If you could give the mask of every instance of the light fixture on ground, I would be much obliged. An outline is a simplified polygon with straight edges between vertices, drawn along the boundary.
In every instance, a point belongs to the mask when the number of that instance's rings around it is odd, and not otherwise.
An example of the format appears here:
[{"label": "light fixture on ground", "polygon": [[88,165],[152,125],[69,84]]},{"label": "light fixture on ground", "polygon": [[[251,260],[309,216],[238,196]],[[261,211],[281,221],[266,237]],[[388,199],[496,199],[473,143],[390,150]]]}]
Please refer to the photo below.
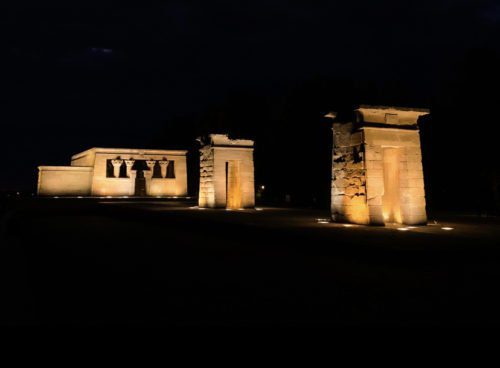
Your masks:
[{"label": "light fixture on ground", "polygon": [[328,219],[317,219],[317,221],[316,219],[317,223],[322,224],[329,224],[330,222],[330,220]]}]

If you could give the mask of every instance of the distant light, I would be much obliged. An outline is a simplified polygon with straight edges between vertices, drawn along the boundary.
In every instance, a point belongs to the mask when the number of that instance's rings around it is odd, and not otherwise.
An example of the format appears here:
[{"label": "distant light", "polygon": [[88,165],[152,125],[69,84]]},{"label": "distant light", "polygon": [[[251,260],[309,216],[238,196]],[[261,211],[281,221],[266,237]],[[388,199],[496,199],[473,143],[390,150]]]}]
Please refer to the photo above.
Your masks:
[{"label": "distant light", "polygon": [[122,198],[129,198],[129,196],[122,196]]},{"label": "distant light", "polygon": [[20,193],[20,192],[16,192],[16,193],[19,197]]},{"label": "distant light", "polygon": [[240,208],[237,210],[241,211],[245,209],[244,208]]},{"label": "distant light", "polygon": [[76,197],[79,199],[80,199],[84,198],[81,196]]},{"label": "distant light", "polygon": [[354,225],[352,224],[343,224],[344,227],[354,227]]},{"label": "distant light", "polygon": [[317,223],[325,224],[330,223],[330,219],[329,219],[320,218],[316,219]]},{"label": "distant light", "polygon": [[450,227],[442,227],[441,229],[446,231],[450,231],[455,229],[451,227]]},{"label": "distant light", "polygon": [[265,185],[261,185],[260,188],[261,190],[265,190]]},{"label": "distant light", "polygon": [[261,208],[255,208],[256,211],[263,211],[263,209]]},{"label": "distant light", "polygon": [[407,231],[410,229],[406,227],[400,227],[402,228],[397,228],[398,231]]},{"label": "distant light", "polygon": [[163,198],[160,196],[156,196],[156,198]]},{"label": "distant light", "polygon": [[171,198],[177,199],[178,197],[179,196],[174,196]]},{"label": "distant light", "polygon": [[232,211],[232,209],[230,208],[226,208],[226,211]]},{"label": "distant light", "polygon": [[406,228],[411,229],[415,229],[418,227],[413,226],[409,226]]},{"label": "distant light", "polygon": [[58,199],[59,197],[58,196],[54,196],[53,198]]},{"label": "distant light", "polygon": [[106,198],[112,198],[112,196],[106,196]]}]

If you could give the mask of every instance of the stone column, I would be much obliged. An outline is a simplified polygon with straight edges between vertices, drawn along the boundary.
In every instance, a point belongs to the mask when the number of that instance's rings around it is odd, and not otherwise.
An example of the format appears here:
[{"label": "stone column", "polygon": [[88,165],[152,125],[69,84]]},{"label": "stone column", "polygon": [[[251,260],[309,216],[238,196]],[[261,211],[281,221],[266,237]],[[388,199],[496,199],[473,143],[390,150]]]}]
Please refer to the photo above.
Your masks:
[{"label": "stone column", "polygon": [[120,168],[123,162],[123,160],[121,159],[114,159],[111,161],[113,166],[114,171],[113,173],[115,178],[118,178],[120,173]]},{"label": "stone column", "polygon": [[[135,184],[137,175],[137,171],[131,169],[129,179],[130,177],[130,186],[129,195],[134,196],[135,194]],[[128,170],[128,167],[127,168]]]},{"label": "stone column", "polygon": [[148,167],[149,168],[151,173],[153,173],[154,167],[156,163],[156,160],[147,160],[146,163]]},{"label": "stone column", "polygon": [[151,188],[150,190],[151,185],[151,181],[153,174],[154,167],[156,163],[156,160],[146,160],[146,163],[149,169],[150,170],[147,170],[143,171],[146,182],[146,195],[151,195]]},{"label": "stone column", "polygon": [[162,160],[158,162],[161,168],[161,174],[162,178],[166,178],[167,174],[167,168],[169,163],[170,162],[166,160]]},{"label": "stone column", "polygon": [[126,166],[126,174],[128,178],[131,178],[131,174],[132,168],[135,162],[135,160],[131,159],[127,160],[125,160]]}]

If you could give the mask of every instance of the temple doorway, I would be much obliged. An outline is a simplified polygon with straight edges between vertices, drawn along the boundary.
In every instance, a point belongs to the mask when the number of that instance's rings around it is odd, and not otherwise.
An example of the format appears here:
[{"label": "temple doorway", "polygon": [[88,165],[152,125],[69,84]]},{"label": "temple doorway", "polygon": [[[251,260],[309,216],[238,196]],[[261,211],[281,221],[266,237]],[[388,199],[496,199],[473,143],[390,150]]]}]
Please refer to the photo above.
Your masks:
[{"label": "temple doorway", "polygon": [[226,201],[228,209],[238,209],[242,208],[242,199],[241,178],[240,161],[234,160],[226,162]]},{"label": "temple doorway", "polygon": [[143,170],[138,170],[137,173],[135,180],[135,188],[134,195],[137,196],[146,196],[146,181]]},{"label": "temple doorway", "polygon": [[147,195],[146,186],[146,179],[144,174],[144,170],[149,170],[148,166],[146,164],[145,160],[135,160],[135,162],[132,168],[134,170],[136,170],[135,187],[134,192],[134,196],[138,196],[142,197]]},{"label": "temple doorway", "polygon": [[400,196],[400,149],[396,148],[383,148],[383,169],[384,191],[382,199],[383,211],[383,215],[385,223],[402,223]]}]

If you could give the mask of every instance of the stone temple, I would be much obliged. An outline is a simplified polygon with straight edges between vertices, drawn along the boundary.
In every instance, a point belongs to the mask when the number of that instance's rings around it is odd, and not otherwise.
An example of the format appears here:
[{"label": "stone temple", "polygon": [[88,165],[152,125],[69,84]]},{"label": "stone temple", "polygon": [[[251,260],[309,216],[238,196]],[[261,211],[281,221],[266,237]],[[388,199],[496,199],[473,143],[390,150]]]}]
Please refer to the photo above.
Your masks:
[{"label": "stone temple", "polygon": [[361,105],[354,113],[354,118],[349,121],[338,121],[335,114],[326,115],[333,119],[333,143],[331,202],[332,219],[335,221],[369,225],[383,225],[389,223],[399,223],[409,225],[423,225],[427,224],[425,194],[421,155],[420,137],[417,122],[418,118],[430,112],[424,109]]},{"label": "stone temple", "polygon": [[254,143],[252,140],[240,139],[230,139],[227,135],[217,134],[211,134],[206,138],[200,139],[202,146],[200,150],[200,176],[199,207],[237,209],[250,208],[254,208],[255,204],[254,172],[253,151]]},{"label": "stone temple", "polygon": [[187,196],[187,172],[186,157],[187,151],[172,150],[127,149],[107,148],[92,148],[71,157],[71,166],[39,166],[38,185],[38,195],[63,196]]}]

